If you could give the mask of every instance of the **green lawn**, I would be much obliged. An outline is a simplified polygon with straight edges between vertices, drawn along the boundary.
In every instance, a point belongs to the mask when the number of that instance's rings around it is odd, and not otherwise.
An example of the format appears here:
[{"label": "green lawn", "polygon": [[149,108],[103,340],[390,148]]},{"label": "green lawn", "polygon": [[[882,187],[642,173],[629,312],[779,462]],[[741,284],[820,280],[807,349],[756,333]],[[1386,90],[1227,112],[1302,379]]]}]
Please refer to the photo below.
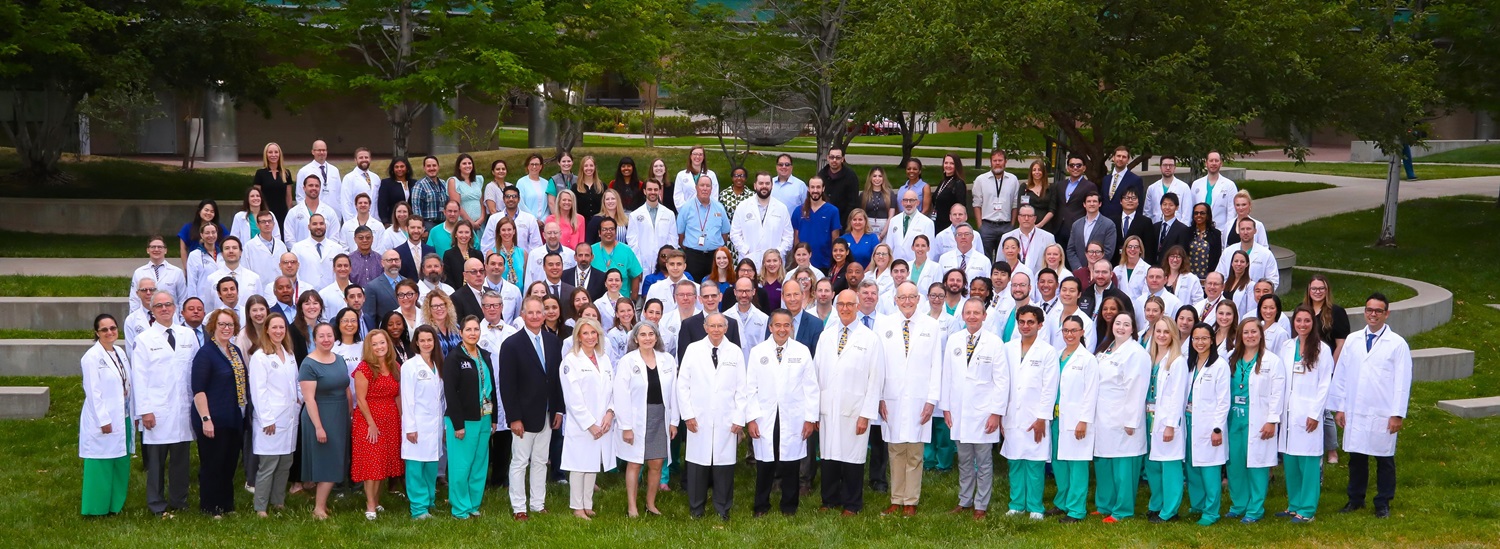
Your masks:
[{"label": "green lawn", "polygon": [[77,330],[28,330],[4,329],[0,331],[0,340],[17,339],[91,339],[94,335],[92,331],[87,329]]},{"label": "green lawn", "polygon": [[130,286],[130,277],[104,277],[94,276],[72,277],[6,275],[0,275],[0,295],[15,297],[126,297]]},{"label": "green lawn", "polygon": [[[1386,163],[1318,162],[1297,163],[1292,161],[1241,161],[1229,163],[1234,167],[1256,170],[1277,171],[1341,176],[1386,179],[1388,166]],[[1500,175],[1500,167],[1491,168],[1487,167],[1439,165],[1425,166],[1416,169],[1417,176],[1423,179],[1441,179],[1475,177]]]},{"label": "green lawn", "polygon": [[[63,258],[143,258],[147,257],[142,237],[133,236],[105,235],[65,235],[0,231],[0,257]],[[176,250],[179,245],[177,236],[166,236],[168,250]]]},{"label": "green lawn", "polygon": [[1449,163],[1472,164],[1500,164],[1500,143],[1492,143],[1443,152],[1414,159],[1415,163]]},{"label": "green lawn", "polygon": [[[88,160],[80,161],[65,157],[61,164],[62,171],[73,179],[68,185],[39,185],[32,182],[0,178],[0,196],[21,197],[113,199],[153,199],[214,198],[220,200],[242,200],[250,179],[233,174],[211,170],[182,171],[173,166],[92,156]],[[19,159],[12,148],[0,148],[0,174],[6,174],[19,168]],[[253,175],[253,168],[246,173]]]},{"label": "green lawn", "polygon": [[[274,543],[286,546],[403,545],[480,545],[482,539],[503,539],[523,547],[621,546],[768,547],[1058,546],[1249,546],[1253,545],[1374,546],[1492,546],[1500,532],[1500,471],[1492,465],[1500,456],[1500,419],[1460,420],[1434,408],[1435,400],[1495,395],[1500,390],[1500,371],[1492,367],[1500,350],[1500,313],[1482,305],[1497,301],[1494,270],[1472,268],[1473,234],[1494,234],[1500,225],[1488,201],[1426,200],[1402,203],[1403,248],[1392,250],[1366,249],[1378,227],[1379,211],[1356,212],[1273,232],[1271,239],[1298,251],[1301,264],[1390,273],[1422,279],[1450,288],[1457,296],[1454,321],[1434,332],[1410,338],[1414,349],[1447,344],[1476,350],[1478,363],[1475,378],[1416,385],[1400,452],[1399,486],[1392,520],[1375,520],[1368,511],[1350,515],[1333,512],[1343,503],[1348,470],[1343,466],[1328,468],[1318,521],[1298,527],[1269,517],[1257,526],[1225,521],[1208,529],[1181,522],[1153,526],[1140,517],[1115,525],[1103,525],[1094,517],[1073,527],[998,517],[1009,498],[1004,466],[998,466],[991,518],[983,523],[944,513],[955,502],[956,474],[927,474],[920,513],[915,519],[879,518],[876,512],[886,504],[880,494],[866,493],[866,511],[854,519],[816,512],[817,496],[802,498],[802,511],[795,517],[749,518],[753,475],[744,465],[738,469],[733,520],[725,526],[716,519],[688,521],[683,491],[664,493],[658,503],[667,516],[632,520],[623,517],[624,495],[619,474],[602,475],[603,491],[594,498],[600,515],[589,524],[567,515],[565,487],[548,485],[551,512],[522,525],[509,520],[504,491],[488,490],[481,518],[460,522],[446,518],[447,505],[439,501],[438,520],[417,524],[404,517],[404,501],[390,495],[384,501],[388,511],[373,524],[362,519],[363,500],[358,495],[333,500],[331,521],[312,521],[308,496],[291,496],[288,512],[265,522],[249,513],[251,495],[235,490],[240,512],[218,522],[189,511],[166,523],[152,519],[143,506],[144,476],[134,466],[125,514],[100,521],[76,517],[81,466],[76,456],[76,425],[82,396],[79,378],[5,378],[5,385],[46,385],[52,388],[52,409],[43,420],[4,422],[10,466],[0,469],[0,486],[11,496],[0,500],[0,533],[41,546],[126,546],[142,544],[143,535],[162,546],[210,546],[232,538],[246,545]],[[1269,513],[1286,504],[1281,472],[1276,470],[1267,503]],[[1143,514],[1146,492],[1143,487],[1136,505]],[[1339,278],[1335,284],[1351,288],[1354,283]]]},{"label": "green lawn", "polygon": [[[1416,291],[1406,286],[1371,277],[1348,275],[1333,273],[1319,273],[1299,268],[1295,272],[1290,288],[1282,294],[1284,312],[1290,312],[1306,296],[1306,287],[1313,274],[1321,274],[1328,278],[1335,303],[1346,304],[1356,304],[1350,306],[1361,306],[1366,298],[1373,293],[1378,292],[1383,293],[1393,302],[1410,298],[1416,295]],[[1299,254],[1298,260],[1300,264],[1304,260]]]},{"label": "green lawn", "polygon": [[1334,187],[1333,185],[1324,183],[1314,183],[1268,180],[1238,181],[1237,183],[1240,189],[1248,191],[1254,199],[1261,199],[1286,194],[1290,194],[1320,190]]}]

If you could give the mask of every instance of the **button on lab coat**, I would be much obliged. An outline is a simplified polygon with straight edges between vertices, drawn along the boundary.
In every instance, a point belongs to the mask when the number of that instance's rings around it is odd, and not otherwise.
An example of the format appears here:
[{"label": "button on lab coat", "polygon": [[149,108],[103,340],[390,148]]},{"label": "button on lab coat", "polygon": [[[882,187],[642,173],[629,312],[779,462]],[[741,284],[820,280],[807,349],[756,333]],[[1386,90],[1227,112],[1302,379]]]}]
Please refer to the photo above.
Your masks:
[{"label": "button on lab coat", "polygon": [[943,372],[944,378],[939,408],[950,414],[952,422],[950,430],[952,441],[966,443],[994,443],[999,441],[1000,431],[985,433],[985,425],[990,415],[1000,415],[1006,412],[1009,394],[1009,375],[1008,358],[1002,340],[992,331],[981,329],[972,356],[966,357],[967,339],[971,333],[966,329],[954,333],[948,337],[944,358]]},{"label": "button on lab coat", "polygon": [[737,436],[730,430],[731,426],[744,426],[747,395],[745,390],[746,372],[740,348],[725,337],[719,344],[719,361],[717,369],[711,359],[712,342],[707,338],[693,343],[686,349],[676,385],[678,408],[683,421],[696,420],[698,432],[689,431],[686,436],[685,458],[687,462],[703,466],[732,465],[736,463]]},{"label": "button on lab coat", "polygon": [[1406,417],[1412,376],[1412,362],[1410,350],[1406,341],[1387,326],[1368,352],[1365,348],[1366,335],[1370,333],[1368,327],[1350,335],[1338,362],[1330,392],[1328,406],[1331,410],[1344,412],[1346,416],[1344,447],[1346,451],[1375,456],[1394,456],[1397,434],[1388,433],[1389,417]]},{"label": "button on lab coat", "polygon": [[881,344],[874,331],[857,321],[851,324],[842,354],[837,349],[844,326],[836,316],[831,326],[823,331],[819,340],[815,361],[819,385],[820,443],[820,455],[822,459],[857,464],[864,463],[867,455],[869,431],[856,435],[858,419],[865,418],[872,423],[879,419],[878,409],[884,380],[884,362]]},{"label": "button on lab coat", "polygon": [[[778,364],[776,357],[777,344],[773,337],[751,348],[748,361],[746,387],[746,420],[757,422],[760,438],[750,441],[756,460],[769,462],[775,460],[777,450],[781,461],[795,461],[807,456],[807,443],[801,436],[804,422],[817,422],[819,418],[819,388],[816,369],[810,349],[790,337],[783,346],[782,359]],[[774,448],[772,435],[776,424],[780,425],[780,448]]]}]

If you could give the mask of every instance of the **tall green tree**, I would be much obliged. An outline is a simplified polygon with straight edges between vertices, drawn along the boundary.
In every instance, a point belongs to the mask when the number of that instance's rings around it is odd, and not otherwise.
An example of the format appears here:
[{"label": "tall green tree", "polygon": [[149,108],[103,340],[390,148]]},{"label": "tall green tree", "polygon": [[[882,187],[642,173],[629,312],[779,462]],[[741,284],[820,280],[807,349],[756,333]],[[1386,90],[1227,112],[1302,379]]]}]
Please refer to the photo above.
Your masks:
[{"label": "tall green tree", "polygon": [[1430,31],[1427,35],[1436,44],[1438,67],[1438,85],[1452,104],[1500,114],[1500,79],[1494,75],[1500,74],[1500,4],[1492,0],[1433,0],[1425,3],[1424,27]]}]

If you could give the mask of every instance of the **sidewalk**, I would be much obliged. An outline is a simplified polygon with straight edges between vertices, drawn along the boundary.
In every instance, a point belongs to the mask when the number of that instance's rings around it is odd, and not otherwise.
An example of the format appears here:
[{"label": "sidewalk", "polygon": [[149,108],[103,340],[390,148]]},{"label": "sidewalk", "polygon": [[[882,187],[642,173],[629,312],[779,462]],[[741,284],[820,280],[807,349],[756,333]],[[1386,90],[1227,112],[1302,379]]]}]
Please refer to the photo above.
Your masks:
[{"label": "sidewalk", "polygon": [[[1268,230],[1278,229],[1337,214],[1381,207],[1384,203],[1386,184],[1385,180],[1250,170],[1249,179],[1265,179],[1330,183],[1334,188],[1278,196],[1255,200],[1253,215],[1265,224]],[[1422,198],[1441,197],[1473,194],[1493,197],[1500,186],[1500,176],[1455,179],[1402,181],[1400,185],[1399,200],[1406,201]]]},{"label": "sidewalk", "polygon": [[61,276],[89,276],[130,277],[135,269],[145,264],[148,260],[144,258],[0,258],[0,275]]}]

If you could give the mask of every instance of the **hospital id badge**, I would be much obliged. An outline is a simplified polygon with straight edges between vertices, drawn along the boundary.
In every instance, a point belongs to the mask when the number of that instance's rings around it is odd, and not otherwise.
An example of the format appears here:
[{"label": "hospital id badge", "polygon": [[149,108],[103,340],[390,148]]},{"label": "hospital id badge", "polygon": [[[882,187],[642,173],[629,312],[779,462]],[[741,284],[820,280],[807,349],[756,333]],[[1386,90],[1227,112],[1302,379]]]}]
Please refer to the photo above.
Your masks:
[{"label": "hospital id badge", "polygon": [[706,235],[700,235],[697,240],[697,244],[700,248],[706,245]]},{"label": "hospital id badge", "polygon": [[481,411],[481,415],[491,415],[493,412],[493,405],[490,401],[486,400],[482,402]]},{"label": "hospital id badge", "polygon": [[1148,403],[1146,406],[1146,410],[1148,414],[1153,414],[1154,416],[1156,406],[1155,403]]},{"label": "hospital id badge", "polygon": [[1234,399],[1234,405],[1248,405],[1248,398],[1244,396],[1235,396]]},{"label": "hospital id badge", "polygon": [[1020,203],[1023,205],[1029,205],[1030,203],[1030,196],[1028,195],[1022,195],[1020,198]]}]

